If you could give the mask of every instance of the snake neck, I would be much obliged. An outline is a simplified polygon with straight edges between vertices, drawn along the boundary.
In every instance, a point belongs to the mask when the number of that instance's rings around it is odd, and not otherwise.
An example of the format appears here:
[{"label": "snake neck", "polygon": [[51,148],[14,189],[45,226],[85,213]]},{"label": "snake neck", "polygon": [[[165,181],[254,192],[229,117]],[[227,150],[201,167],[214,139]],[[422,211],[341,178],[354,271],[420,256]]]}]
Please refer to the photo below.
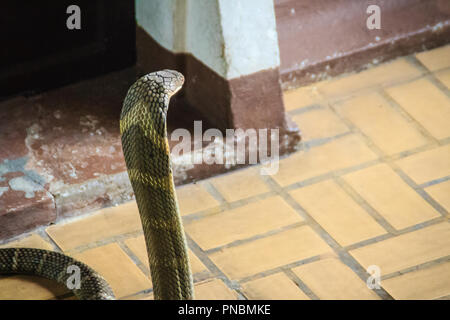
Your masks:
[{"label": "snake neck", "polygon": [[170,97],[164,87],[159,86],[157,81],[143,77],[131,87],[124,102],[121,117],[120,126],[122,138],[122,145],[129,177],[134,191],[142,223],[147,249],[154,290],[155,299],[189,299],[193,298],[192,281],[185,237],[181,221],[174,185],[170,159],[170,151],[167,136],[167,113]]}]

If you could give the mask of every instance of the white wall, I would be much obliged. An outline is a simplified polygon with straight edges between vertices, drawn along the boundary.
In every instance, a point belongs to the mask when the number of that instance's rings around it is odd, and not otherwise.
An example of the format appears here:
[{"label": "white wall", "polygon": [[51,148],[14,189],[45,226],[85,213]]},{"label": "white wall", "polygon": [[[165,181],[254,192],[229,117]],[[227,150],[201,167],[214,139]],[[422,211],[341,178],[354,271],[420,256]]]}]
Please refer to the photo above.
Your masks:
[{"label": "white wall", "polygon": [[175,52],[183,52],[190,53],[224,78],[230,79],[254,73],[262,70],[279,67],[280,62],[273,0],[136,0],[136,15],[137,23],[165,48]]}]

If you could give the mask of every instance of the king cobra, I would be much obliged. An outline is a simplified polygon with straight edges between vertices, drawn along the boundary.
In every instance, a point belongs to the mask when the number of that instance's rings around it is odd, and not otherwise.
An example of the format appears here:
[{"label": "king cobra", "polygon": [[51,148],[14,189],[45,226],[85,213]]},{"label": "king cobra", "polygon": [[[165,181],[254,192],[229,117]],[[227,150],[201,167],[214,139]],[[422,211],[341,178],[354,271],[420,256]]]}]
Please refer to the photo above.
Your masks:
[{"label": "king cobra", "polygon": [[[181,73],[171,70],[164,70],[145,75],[136,81],[129,89],[123,104],[120,120],[120,128],[123,151],[128,173],[138,206],[147,249],[155,299],[193,299],[193,282],[187,250],[186,240],[179,211],[173,179],[167,133],[167,114],[170,97],[180,90],[185,80]],[[63,254],[46,250],[25,248],[0,248],[0,274],[29,274],[51,279],[68,286],[79,299],[115,299],[113,291],[103,277],[83,263]],[[79,283],[73,281],[74,270],[79,272]]]}]

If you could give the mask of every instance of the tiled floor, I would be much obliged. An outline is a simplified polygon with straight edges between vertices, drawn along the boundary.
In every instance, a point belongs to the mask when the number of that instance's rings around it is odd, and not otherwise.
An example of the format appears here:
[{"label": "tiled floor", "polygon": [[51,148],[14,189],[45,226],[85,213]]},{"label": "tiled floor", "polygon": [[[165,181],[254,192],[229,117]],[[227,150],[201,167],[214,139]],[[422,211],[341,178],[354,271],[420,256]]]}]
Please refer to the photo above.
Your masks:
[{"label": "tiled floor", "polygon": [[[450,299],[450,76],[450,45],[396,60],[357,74],[352,74],[285,93],[286,108],[302,130],[304,139],[302,150],[279,161],[279,172],[272,176],[261,176],[256,166],[181,187],[177,190],[189,245],[197,299]],[[95,268],[107,279],[120,299],[152,299],[151,284],[141,228],[135,203],[131,202],[39,230],[7,245],[38,247],[62,251],[83,261]],[[14,276],[0,279],[0,298],[50,299],[55,298],[73,298],[69,292],[46,281]],[[372,290],[365,284],[370,275],[366,270],[373,265],[379,267],[382,287]]]}]

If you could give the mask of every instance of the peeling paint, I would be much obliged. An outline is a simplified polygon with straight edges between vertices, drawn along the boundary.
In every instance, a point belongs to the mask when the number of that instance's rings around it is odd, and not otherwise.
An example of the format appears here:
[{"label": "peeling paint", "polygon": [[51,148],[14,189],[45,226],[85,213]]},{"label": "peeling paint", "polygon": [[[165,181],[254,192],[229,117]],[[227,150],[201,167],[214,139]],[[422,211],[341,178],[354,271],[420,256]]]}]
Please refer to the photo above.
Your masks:
[{"label": "peeling paint", "polygon": [[12,190],[25,192],[25,198],[32,198],[35,196],[35,192],[37,191],[41,191],[43,189],[42,186],[36,183],[28,177],[26,176],[20,176],[22,177],[17,177],[10,180],[9,184]]},{"label": "peeling paint", "polygon": [[9,187],[0,187],[0,198],[3,194],[3,193],[9,190]]},{"label": "peeling paint", "polygon": [[5,181],[4,175],[8,173],[18,172],[22,172],[26,176],[37,184],[40,185],[44,185],[46,181],[43,177],[33,170],[29,170],[25,169],[27,163],[29,158],[27,157],[22,157],[15,159],[5,159],[0,165],[0,181]]}]

